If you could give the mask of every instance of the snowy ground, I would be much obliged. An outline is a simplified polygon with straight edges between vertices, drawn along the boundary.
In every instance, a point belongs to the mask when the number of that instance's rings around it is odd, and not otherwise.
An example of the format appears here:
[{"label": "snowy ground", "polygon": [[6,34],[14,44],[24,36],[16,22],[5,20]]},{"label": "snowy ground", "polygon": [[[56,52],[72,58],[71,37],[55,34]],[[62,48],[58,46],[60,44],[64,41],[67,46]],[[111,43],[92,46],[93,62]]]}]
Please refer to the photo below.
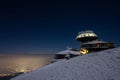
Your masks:
[{"label": "snowy ground", "polygon": [[51,64],[39,69],[33,71],[29,73],[18,76],[10,80],[120,80],[120,48],[114,48],[116,49],[107,50],[95,53],[93,53],[86,55],[73,58],[69,60],[66,60],[58,62]]}]

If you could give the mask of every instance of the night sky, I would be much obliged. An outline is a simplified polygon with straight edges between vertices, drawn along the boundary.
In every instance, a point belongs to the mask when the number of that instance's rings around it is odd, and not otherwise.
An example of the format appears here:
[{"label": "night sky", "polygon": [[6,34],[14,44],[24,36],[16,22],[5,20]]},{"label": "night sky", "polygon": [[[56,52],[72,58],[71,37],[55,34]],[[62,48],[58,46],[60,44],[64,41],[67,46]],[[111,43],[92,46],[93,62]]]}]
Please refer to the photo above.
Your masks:
[{"label": "night sky", "polygon": [[106,0],[101,1],[95,0],[97,1],[86,0],[82,1],[78,0],[77,1],[73,0],[73,1],[69,0],[69,1],[62,0],[58,0],[52,1],[53,0],[45,1],[47,0],[39,1],[32,0],[26,1],[10,0],[8,1],[1,1],[0,4],[0,53],[45,53],[43,54],[50,53],[54,53],[58,51],[63,50],[68,46],[79,49],[80,43],[75,40],[76,35],[77,36],[78,32],[85,30],[93,30],[99,37],[99,39],[106,41],[115,42],[119,47],[120,43],[120,3],[114,0],[112,2],[111,0],[105,1]]}]

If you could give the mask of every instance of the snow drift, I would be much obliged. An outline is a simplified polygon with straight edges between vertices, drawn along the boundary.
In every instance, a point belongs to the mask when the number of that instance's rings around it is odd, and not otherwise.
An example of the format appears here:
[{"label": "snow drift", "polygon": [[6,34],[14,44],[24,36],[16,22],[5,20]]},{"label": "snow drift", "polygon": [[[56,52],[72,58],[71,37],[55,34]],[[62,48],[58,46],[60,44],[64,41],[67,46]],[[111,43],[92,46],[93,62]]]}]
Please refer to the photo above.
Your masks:
[{"label": "snow drift", "polygon": [[93,53],[86,55],[76,57],[69,60],[60,61],[46,66],[42,68],[35,70],[26,74],[23,74],[12,79],[10,80],[120,80],[120,48],[114,48],[116,49],[107,50],[95,53]]}]

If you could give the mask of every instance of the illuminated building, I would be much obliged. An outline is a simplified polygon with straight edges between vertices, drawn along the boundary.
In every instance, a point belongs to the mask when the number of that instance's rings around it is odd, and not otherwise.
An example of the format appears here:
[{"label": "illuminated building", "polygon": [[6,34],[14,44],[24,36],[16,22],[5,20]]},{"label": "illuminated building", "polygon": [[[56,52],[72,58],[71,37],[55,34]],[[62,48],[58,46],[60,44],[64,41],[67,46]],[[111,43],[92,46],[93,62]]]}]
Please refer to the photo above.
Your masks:
[{"label": "illuminated building", "polygon": [[102,41],[98,40],[98,36],[92,31],[91,30],[87,31],[83,31],[78,34],[76,38],[77,41],[81,42],[80,51],[79,50],[80,54],[88,54],[90,52],[94,52],[103,50],[112,48],[116,47],[114,45],[114,43]]}]

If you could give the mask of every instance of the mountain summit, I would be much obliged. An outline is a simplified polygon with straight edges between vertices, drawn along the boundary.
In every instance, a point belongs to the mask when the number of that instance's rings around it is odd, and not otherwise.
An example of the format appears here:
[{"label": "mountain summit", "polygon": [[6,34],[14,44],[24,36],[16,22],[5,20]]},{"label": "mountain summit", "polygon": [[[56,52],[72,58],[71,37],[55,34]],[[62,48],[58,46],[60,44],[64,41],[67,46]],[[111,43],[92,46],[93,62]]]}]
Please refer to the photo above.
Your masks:
[{"label": "mountain summit", "polygon": [[100,52],[92,53],[86,55],[80,56],[73,58],[72,58],[69,60],[60,61],[46,66],[33,71],[26,74],[23,74],[14,78],[10,79],[13,80],[119,80],[120,78],[120,48],[116,48],[112,49],[106,50]]}]

